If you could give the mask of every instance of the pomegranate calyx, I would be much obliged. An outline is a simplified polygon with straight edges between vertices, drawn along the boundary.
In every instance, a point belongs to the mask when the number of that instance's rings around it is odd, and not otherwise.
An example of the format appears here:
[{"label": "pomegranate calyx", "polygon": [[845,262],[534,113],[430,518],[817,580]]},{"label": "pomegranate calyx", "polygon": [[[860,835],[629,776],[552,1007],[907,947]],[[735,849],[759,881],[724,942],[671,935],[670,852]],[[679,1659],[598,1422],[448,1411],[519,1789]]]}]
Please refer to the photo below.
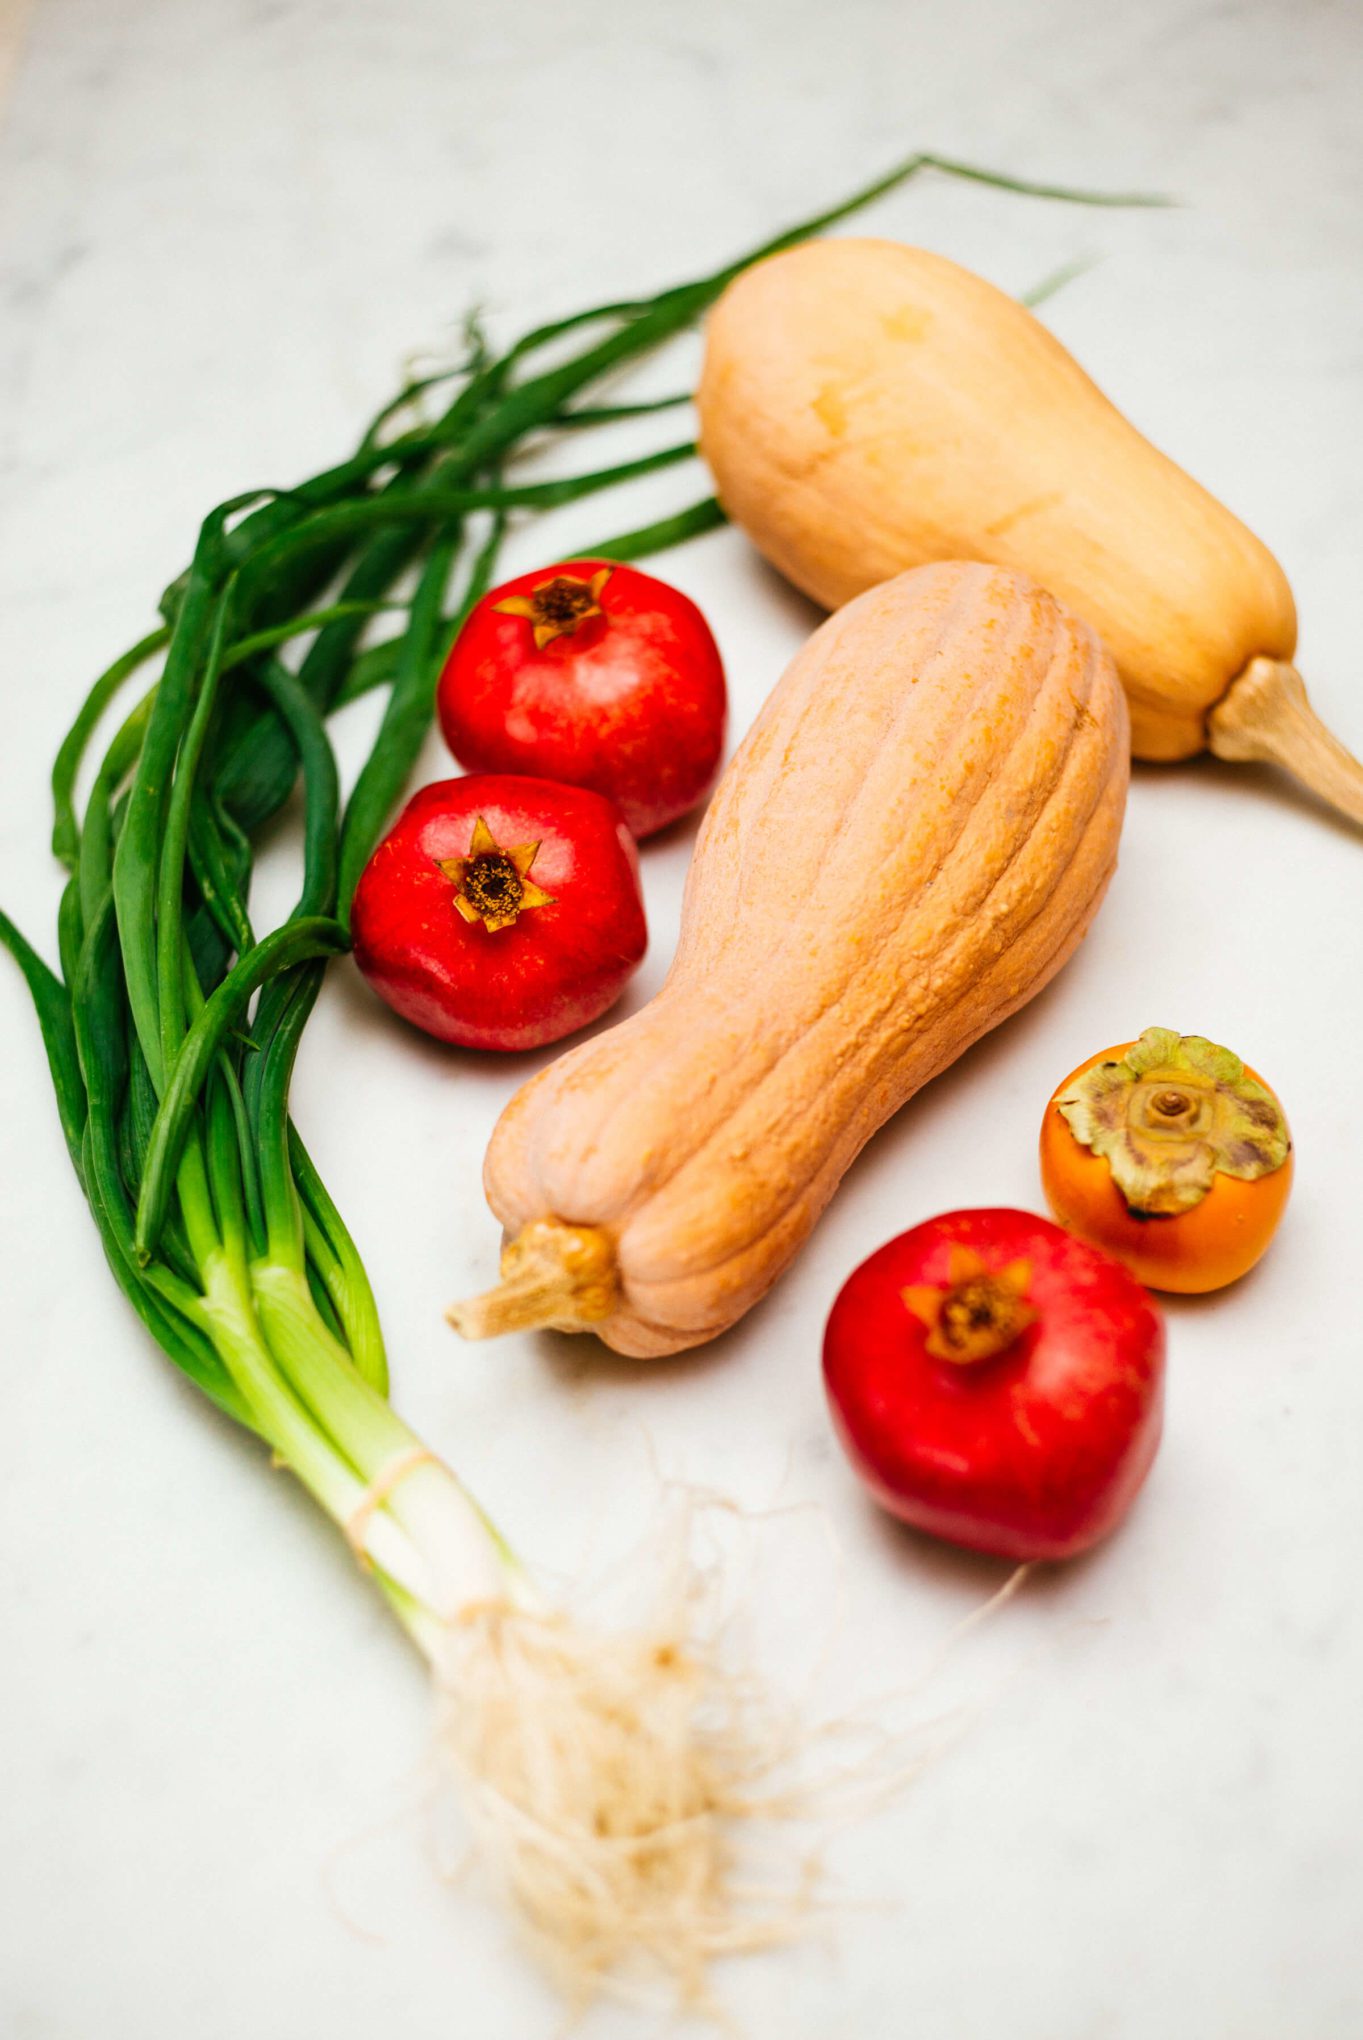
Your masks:
[{"label": "pomegranate calyx", "polygon": [[529,596],[515,595],[506,597],[493,605],[495,613],[523,617],[530,621],[536,650],[541,650],[561,636],[573,636],[589,619],[605,615],[599,599],[613,569],[603,566],[588,578],[569,574],[558,574],[534,586]]},{"label": "pomegranate calyx", "polygon": [[467,857],[437,860],[440,869],[455,885],[454,907],[464,921],[470,925],[480,922],[489,933],[514,925],[523,911],[554,904],[554,900],[528,877],[540,846],[539,842],[501,849],[484,819],[480,814],[475,821]]},{"label": "pomegranate calyx", "polygon": [[954,1245],[949,1250],[947,1286],[911,1285],[900,1290],[905,1307],[927,1328],[926,1351],[936,1357],[967,1366],[1009,1349],[1038,1316],[1025,1298],[1032,1273],[1029,1261],[1016,1260],[999,1269],[990,1269],[982,1257],[970,1248]]}]

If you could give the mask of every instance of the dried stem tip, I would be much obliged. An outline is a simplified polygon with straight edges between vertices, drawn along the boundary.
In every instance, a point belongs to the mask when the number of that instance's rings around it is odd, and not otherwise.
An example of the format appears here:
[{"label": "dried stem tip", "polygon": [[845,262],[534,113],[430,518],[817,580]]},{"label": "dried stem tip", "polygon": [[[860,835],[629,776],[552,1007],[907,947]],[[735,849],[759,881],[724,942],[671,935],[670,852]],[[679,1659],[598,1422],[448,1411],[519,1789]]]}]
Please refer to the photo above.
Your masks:
[{"label": "dried stem tip", "polygon": [[1352,821],[1363,825],[1363,763],[1356,759],[1315,715],[1299,672],[1287,663],[1261,657],[1252,659],[1208,717],[1208,742],[1215,756],[1235,762],[1261,761],[1279,765]]},{"label": "dried stem tip", "polygon": [[613,1310],[618,1292],[614,1246],[608,1234],[598,1227],[569,1225],[554,1219],[535,1220],[503,1248],[501,1282],[487,1293],[451,1307],[447,1314],[449,1323],[466,1339],[490,1338],[515,1330],[538,1328],[582,1330],[605,1319]]}]

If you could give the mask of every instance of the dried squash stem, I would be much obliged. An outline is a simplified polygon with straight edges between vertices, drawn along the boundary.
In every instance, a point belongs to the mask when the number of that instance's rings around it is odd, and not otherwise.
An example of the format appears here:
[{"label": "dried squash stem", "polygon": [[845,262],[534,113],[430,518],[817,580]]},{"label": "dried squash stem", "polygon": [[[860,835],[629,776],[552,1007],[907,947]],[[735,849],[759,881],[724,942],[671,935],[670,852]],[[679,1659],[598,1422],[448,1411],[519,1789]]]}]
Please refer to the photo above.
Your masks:
[{"label": "dried squash stem", "polygon": [[1300,673],[1290,663],[1259,657],[1252,660],[1208,717],[1208,743],[1215,756],[1233,762],[1261,761],[1279,765],[1349,819],[1363,825],[1363,766],[1314,714]]},{"label": "dried squash stem", "polygon": [[448,1309],[448,1321],[464,1337],[473,1341],[531,1328],[584,1329],[609,1317],[618,1296],[614,1247],[609,1235],[598,1227],[568,1225],[553,1219],[534,1221],[502,1249],[502,1281],[492,1290]]}]

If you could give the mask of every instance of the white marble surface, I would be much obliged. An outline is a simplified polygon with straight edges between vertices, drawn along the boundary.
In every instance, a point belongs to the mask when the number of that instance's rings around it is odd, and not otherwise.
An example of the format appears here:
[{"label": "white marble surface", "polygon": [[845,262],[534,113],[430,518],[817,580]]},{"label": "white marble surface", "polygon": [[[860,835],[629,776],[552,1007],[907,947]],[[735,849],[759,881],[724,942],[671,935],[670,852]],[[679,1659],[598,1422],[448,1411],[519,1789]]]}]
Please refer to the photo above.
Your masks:
[{"label": "white marble surface", "polygon": [[[1121,404],[1273,544],[1300,595],[1304,663],[1322,712],[1363,747],[1357,614],[1362,533],[1361,19],[1351,0],[1109,8],[1084,0],[606,3],[602,0],[38,0],[0,129],[0,899],[46,938],[59,887],[45,856],[47,763],[87,676],[143,628],[204,507],[243,486],[305,473],[344,447],[411,347],[439,339],[474,298],[505,323],[692,274],[920,144],[1044,176],[1176,191],[1186,209],[1160,216],[1084,213],[934,183],[883,204],[873,226],[947,250],[1015,289],[1075,254],[1103,257],[1046,315]],[[871,1148],[776,1298],[717,1349],[659,1370],[610,1365],[582,1341],[457,1348],[438,1310],[490,1274],[495,1242],[476,1187],[485,1134],[520,1071],[449,1059],[391,1024],[338,969],[303,1050],[297,1114],[374,1270],[405,1410],[476,1482],[528,1554],[559,1569],[631,1539],[648,1513],[651,1462],[750,1504],[805,1503],[839,1545],[843,1673],[865,1692],[908,1683],[1001,1571],[893,1533],[863,1503],[829,1442],[815,1363],[821,1318],[845,1270],[889,1232],[952,1203],[1038,1200],[1031,1143],[1048,1089],[1085,1051],[1159,1021],[1230,1040],[1281,1085],[1300,1143],[1296,1200],[1272,1258],[1225,1298],[1173,1307],[1168,1439],[1145,1499],[1109,1548],[1029,1585],[922,1697],[979,1707],[975,1727],[902,1801],[835,1847],[843,1912],[826,1942],[735,1971],[729,2001],[762,2040],[984,2040],[1349,2040],[1360,2032],[1363,1415],[1355,1146],[1363,843],[1263,777],[1210,767],[1136,776],[1121,871],[1093,937],[1058,986],[926,1093]],[[428,1713],[415,1663],[324,1527],[163,1368],[111,1288],[62,1152],[21,990],[0,974],[4,1706],[0,1713],[0,2030],[11,2040],[548,2039],[560,2015],[485,1909],[429,1877],[420,1814]],[[742,728],[811,619],[727,532],[667,562],[716,623]],[[645,855],[654,948],[636,995],[656,986],[672,943],[686,836]],[[792,1528],[789,1604],[821,1626],[828,1598],[808,1594]],[[608,2038],[656,2025],[606,2012],[585,2029]],[[683,496],[665,476],[637,510]]]}]

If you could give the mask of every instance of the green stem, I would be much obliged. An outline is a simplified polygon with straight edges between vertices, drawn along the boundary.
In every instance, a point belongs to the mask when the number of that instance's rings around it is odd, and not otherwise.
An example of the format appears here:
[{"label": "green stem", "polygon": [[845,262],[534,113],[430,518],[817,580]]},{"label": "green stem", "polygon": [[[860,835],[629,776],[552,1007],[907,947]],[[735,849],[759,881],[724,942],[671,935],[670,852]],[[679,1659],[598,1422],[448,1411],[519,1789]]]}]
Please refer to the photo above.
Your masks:
[{"label": "green stem", "polygon": [[156,884],[156,955],[160,1050],[164,1069],[170,1068],[185,1032],[184,985],[187,958],[184,939],[184,875],[191,814],[200,762],[215,704],[232,593],[231,581],[217,602],[198,694],[179,752],[169,796]]},{"label": "green stem", "polygon": [[304,1266],[304,1237],[302,1215],[291,1166],[287,1102],[299,1041],[322,986],[323,965],[309,964],[290,972],[288,978],[275,981],[282,1000],[249,1070],[245,1095],[252,1126],[260,1180],[267,1249],[271,1257],[298,1271]]},{"label": "green stem", "polygon": [[407,605],[400,602],[381,600],[340,600],[328,606],[244,636],[228,646],[223,658],[223,667],[225,671],[249,662],[261,654],[277,649],[297,637],[321,630],[340,621],[363,620],[385,612],[405,612]]},{"label": "green stem", "polygon": [[204,652],[213,627],[217,590],[213,572],[229,507],[224,506],[205,520],[173,632],[129,795],[113,863],[114,897],[129,1007],[154,1084],[161,1090],[165,1075],[159,1007],[156,929],[157,881],[168,792],[176,753],[193,709],[194,694]]},{"label": "green stem", "polygon": [[595,544],[575,549],[571,557],[604,559],[624,562],[646,557],[725,526],[728,520],[717,499],[708,496],[676,513]]},{"label": "green stem", "polygon": [[1147,193],[1117,193],[1039,182],[985,169],[935,154],[922,156],[921,163],[953,178],[983,184],[991,188],[1026,196],[1085,206],[1129,209],[1164,208],[1176,205],[1177,201],[1166,195]]},{"label": "green stem", "polygon": [[392,690],[377,739],[353,789],[341,829],[338,880],[339,909],[347,918],[355,886],[419,753],[430,719],[437,666],[445,644],[443,601],[459,543],[457,532],[435,546],[419,583]]},{"label": "green stem", "polygon": [[388,1367],[378,1312],[367,1273],[356,1246],[294,1126],[289,1126],[290,1158],[295,1183],[300,1196],[309,1243],[327,1248],[327,1286],[356,1368],[379,1394],[388,1393]]},{"label": "green stem", "polygon": [[199,1094],[226,1035],[238,1023],[254,993],[273,976],[311,958],[333,955],[348,946],[345,929],[327,917],[311,917],[286,924],[258,943],[216,987],[184,1039],[162,1097],[152,1134],[137,1210],[136,1241],[140,1259],[151,1254],[166,1214],[173,1177]]},{"label": "green stem", "polygon": [[62,1130],[76,1174],[83,1180],[83,1145],[88,1109],[87,1095],[79,1057],[70,996],[67,989],[35,951],[12,920],[0,910],[0,942],[19,967],[34,1006],[54,1088]]},{"label": "green stem", "polygon": [[337,896],[339,785],[335,756],[321,715],[298,679],[279,663],[271,661],[261,670],[261,683],[287,730],[302,769],[305,794],[304,827],[304,882],[293,918],[333,912]]},{"label": "green stem", "polygon": [[230,1107],[237,1142],[239,1179],[241,1183],[250,1251],[252,1255],[264,1253],[266,1240],[266,1226],[259,1180],[259,1164],[239,1078],[229,1058],[225,1055],[220,1057],[218,1065]]},{"label": "green stem", "polygon": [[[249,554],[240,570],[251,589],[268,579],[283,561],[298,550],[394,525],[450,525],[478,509],[551,508],[695,457],[695,443],[690,440],[604,469],[536,483],[457,488],[431,488],[352,501],[317,511]],[[468,468],[468,456],[461,456],[460,468]]]},{"label": "green stem", "polygon": [[102,673],[92,687],[60,747],[51,773],[54,814],[52,852],[71,870],[75,869],[80,846],[80,831],[74,811],[74,784],[89,741],[110,703],[136,669],[167,646],[171,633],[164,625],[145,636]]}]

